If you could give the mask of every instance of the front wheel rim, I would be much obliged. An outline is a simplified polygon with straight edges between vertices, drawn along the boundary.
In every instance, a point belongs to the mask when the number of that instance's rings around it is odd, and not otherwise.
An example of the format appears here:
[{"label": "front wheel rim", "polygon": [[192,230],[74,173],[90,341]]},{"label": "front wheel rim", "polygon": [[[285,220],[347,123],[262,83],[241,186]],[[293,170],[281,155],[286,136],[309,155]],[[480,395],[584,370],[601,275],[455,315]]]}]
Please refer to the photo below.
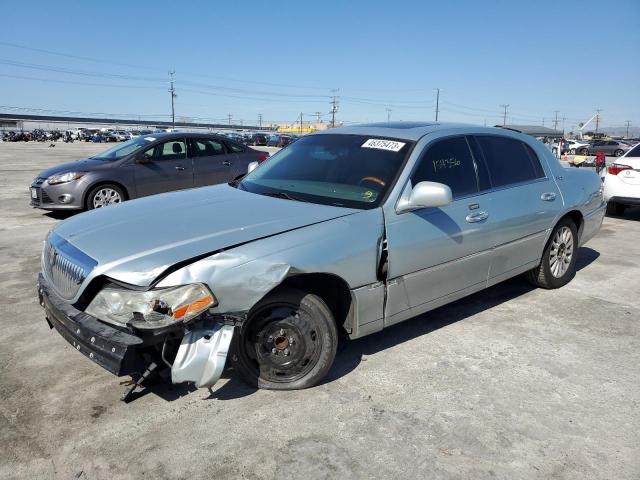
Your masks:
[{"label": "front wheel rim", "polygon": [[568,271],[572,261],[574,252],[574,243],[573,234],[570,228],[564,226],[557,231],[552,240],[549,258],[549,265],[552,275],[556,278],[562,278]]},{"label": "front wheel rim", "polygon": [[273,383],[291,383],[301,379],[311,372],[318,362],[322,349],[324,335],[319,322],[310,313],[296,306],[285,304],[267,305],[255,313],[244,339],[241,343],[241,354],[255,370],[261,380]]},{"label": "front wheel rim", "polygon": [[94,194],[92,202],[94,208],[100,208],[115,204],[122,202],[122,198],[119,192],[114,189],[110,188],[101,188]]}]

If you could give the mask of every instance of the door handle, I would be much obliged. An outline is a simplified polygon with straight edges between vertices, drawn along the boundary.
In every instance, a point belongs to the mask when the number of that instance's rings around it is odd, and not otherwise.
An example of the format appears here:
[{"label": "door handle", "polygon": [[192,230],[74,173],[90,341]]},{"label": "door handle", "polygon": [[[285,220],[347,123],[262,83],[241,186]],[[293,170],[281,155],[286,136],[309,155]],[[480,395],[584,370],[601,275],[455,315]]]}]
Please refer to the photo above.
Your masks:
[{"label": "door handle", "polygon": [[546,201],[554,201],[556,197],[556,193],[552,192],[546,192],[541,194],[541,200]]},{"label": "door handle", "polygon": [[475,223],[480,222],[486,220],[489,216],[488,212],[482,211],[481,212],[473,213],[466,216],[466,221],[470,223]]},{"label": "door handle", "polygon": [[226,166],[230,166],[231,164],[231,162],[229,161],[224,161],[223,160],[222,165]]},{"label": "door handle", "polygon": [[174,168],[178,171],[183,171],[186,169],[182,166],[177,166]]}]

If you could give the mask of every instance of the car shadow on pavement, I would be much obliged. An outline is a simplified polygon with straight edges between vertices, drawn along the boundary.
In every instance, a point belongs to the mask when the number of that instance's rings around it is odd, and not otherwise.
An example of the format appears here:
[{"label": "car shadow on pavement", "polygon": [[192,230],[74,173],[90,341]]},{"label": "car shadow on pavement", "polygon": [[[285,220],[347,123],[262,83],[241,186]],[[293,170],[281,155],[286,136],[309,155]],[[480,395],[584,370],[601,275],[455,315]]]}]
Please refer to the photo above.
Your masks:
[{"label": "car shadow on pavement", "polygon": [[625,220],[631,220],[640,221],[640,207],[627,207],[624,211],[622,215],[617,216],[615,215],[607,214],[608,217],[620,219]]},{"label": "car shadow on pavement", "polygon": [[74,215],[75,215],[81,212],[78,210],[71,210],[67,211],[63,210],[59,210],[55,211],[48,211],[43,215],[52,219],[59,220],[63,220],[69,218]]},{"label": "car shadow on pavement", "polygon": [[[380,352],[452,324],[516,298],[537,289],[522,276],[518,276],[464,298],[383,330],[371,335],[351,341],[342,341],[339,346],[337,355],[332,368],[322,383],[329,383],[346,375],[357,368],[364,357]],[[588,247],[580,247],[576,263],[576,270],[579,271],[592,263],[599,257],[600,253]]]},{"label": "car shadow on pavement", "polygon": [[[351,341],[341,339],[333,366],[321,384],[329,383],[347,375],[358,367],[364,357],[380,352],[457,322],[530,292],[536,288],[526,281],[521,275],[479,292],[368,336]],[[232,368],[227,367],[221,377],[228,380],[221,386],[210,389],[210,395],[203,400],[231,400],[248,396],[256,392],[257,388],[248,385],[242,381]],[[132,400],[152,393],[167,401],[176,400],[197,390],[192,384],[182,384],[174,385],[167,381],[154,383],[133,395]],[[580,247],[575,267],[578,272],[592,263],[600,256],[599,252],[588,247]]]}]

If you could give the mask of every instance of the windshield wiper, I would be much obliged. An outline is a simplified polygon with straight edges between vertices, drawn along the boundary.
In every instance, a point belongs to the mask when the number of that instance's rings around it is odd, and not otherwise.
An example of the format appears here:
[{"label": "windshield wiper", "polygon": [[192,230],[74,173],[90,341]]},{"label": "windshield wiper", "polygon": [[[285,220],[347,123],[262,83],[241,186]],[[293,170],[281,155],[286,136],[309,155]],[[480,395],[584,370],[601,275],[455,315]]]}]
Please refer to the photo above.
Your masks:
[{"label": "windshield wiper", "polygon": [[303,202],[310,203],[306,200],[302,199],[298,197],[296,197],[284,192],[264,192],[266,193],[262,193],[262,195],[268,196],[276,198],[280,198],[290,200]]}]

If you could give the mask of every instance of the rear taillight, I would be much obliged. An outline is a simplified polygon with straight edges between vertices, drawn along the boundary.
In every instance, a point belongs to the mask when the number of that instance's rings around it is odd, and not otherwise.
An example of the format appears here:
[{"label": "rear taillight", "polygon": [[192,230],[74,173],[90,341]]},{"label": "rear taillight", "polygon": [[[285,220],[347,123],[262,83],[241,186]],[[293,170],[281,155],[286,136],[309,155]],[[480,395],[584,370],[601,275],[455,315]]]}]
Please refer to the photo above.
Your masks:
[{"label": "rear taillight", "polygon": [[269,154],[267,153],[262,153],[264,154],[259,154],[257,158],[257,161],[261,163],[269,158]]},{"label": "rear taillight", "polygon": [[617,175],[622,171],[631,169],[631,167],[627,165],[618,164],[614,163],[607,168],[607,172],[612,175]]}]

